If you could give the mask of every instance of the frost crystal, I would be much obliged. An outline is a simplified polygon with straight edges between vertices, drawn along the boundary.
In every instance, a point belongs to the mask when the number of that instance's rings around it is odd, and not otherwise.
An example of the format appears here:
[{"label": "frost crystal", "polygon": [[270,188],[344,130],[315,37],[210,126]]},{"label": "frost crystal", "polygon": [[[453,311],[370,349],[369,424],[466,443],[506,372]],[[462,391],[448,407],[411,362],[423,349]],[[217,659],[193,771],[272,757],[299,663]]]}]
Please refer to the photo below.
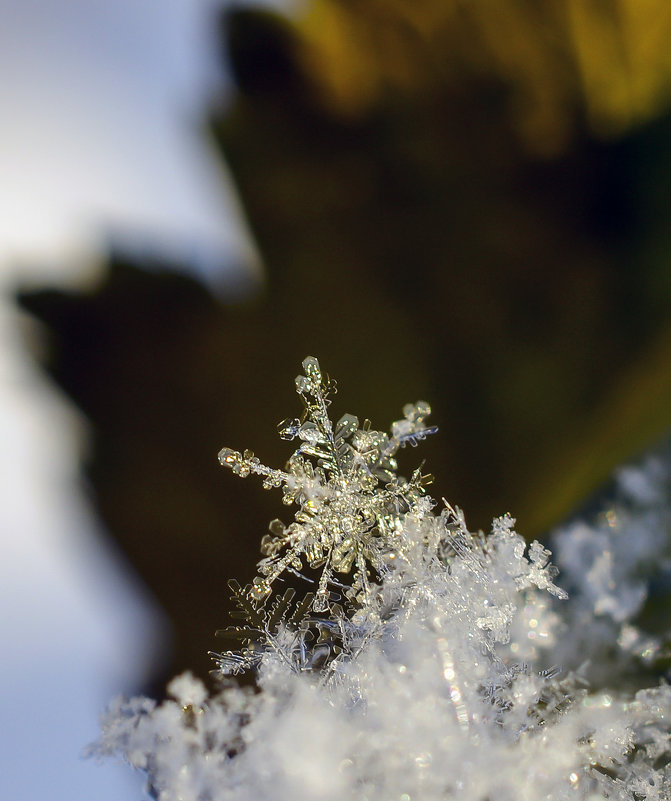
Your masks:
[{"label": "frost crystal", "polygon": [[[661,550],[665,532],[647,530],[669,520],[661,513],[664,492],[653,492],[644,475],[624,474],[625,486],[638,493],[638,506],[613,505],[621,530],[604,516],[596,527],[579,524],[555,535],[574,595],[572,600],[556,584],[549,551],[537,542],[527,546],[509,514],[495,520],[489,535],[469,532],[462,511],[425,495],[426,477],[416,471],[408,482],[398,476],[395,454],[405,443],[415,444],[436,429],[424,425],[430,408],[422,402],[404,408],[404,417],[386,435],[346,414],[333,426],[327,412],[334,384],[322,375],[316,358],[306,359],[296,385],[305,407],[303,417],[280,424],[281,436],[301,442],[284,471],[264,466],[252,453],[222,449],[219,460],[239,475],[260,474],[266,487],[282,487],[285,503],[299,507],[289,526],[274,521],[263,543],[259,577],[248,588],[230,581],[235,617],[243,622],[220,631],[238,647],[214,656],[223,690],[209,698],[201,682],[186,674],[168,686],[173,699],[159,706],[145,699],[116,702],[107,713],[96,754],[118,753],[147,774],[149,794],[159,801],[391,801],[485,801],[608,799],[662,801],[671,795],[671,689],[665,684],[631,694],[614,683],[588,686],[584,658],[603,655],[606,635],[616,637],[610,648],[643,657],[642,646],[660,655],[662,641],[636,627],[634,617],[648,591],[640,575],[627,577],[625,542],[618,534],[637,526],[648,533],[633,564],[639,574],[651,555],[652,543]],[[315,589],[303,594],[279,585],[281,577],[306,570],[319,571]],[[253,670],[257,689],[238,687],[227,675]],[[614,581],[625,584],[621,596]],[[559,655],[566,669],[555,666]]]},{"label": "frost crystal", "polygon": [[397,547],[399,536],[397,525],[400,515],[415,508],[431,478],[416,471],[409,482],[397,477],[396,451],[408,443],[413,445],[438,429],[423,425],[431,407],[422,401],[404,406],[404,419],[393,423],[390,435],[371,429],[367,419],[360,429],[358,419],[350,414],[343,415],[334,426],[328,415],[329,397],[335,390],[335,383],[323,376],[317,358],[308,357],[302,362],[305,374],[296,377],[296,388],[305,410],[301,419],[285,420],[277,426],[281,437],[288,440],[299,439],[301,444],[289,461],[286,472],[266,467],[248,450],[242,453],[223,447],[218,460],[242,478],[254,473],[264,477],[263,488],[284,487],[283,503],[300,505],[295,522],[285,528],[279,519],[271,522],[270,531],[262,540],[261,551],[267,556],[258,564],[262,577],[256,578],[251,592],[261,600],[270,594],[273,582],[287,570],[301,571],[304,559],[311,568],[320,568],[322,572],[313,605],[315,611],[323,612],[329,609],[329,588],[334,572],[347,574],[353,571],[353,583],[347,595],[366,605],[371,599],[367,565],[379,570],[381,562]]}]

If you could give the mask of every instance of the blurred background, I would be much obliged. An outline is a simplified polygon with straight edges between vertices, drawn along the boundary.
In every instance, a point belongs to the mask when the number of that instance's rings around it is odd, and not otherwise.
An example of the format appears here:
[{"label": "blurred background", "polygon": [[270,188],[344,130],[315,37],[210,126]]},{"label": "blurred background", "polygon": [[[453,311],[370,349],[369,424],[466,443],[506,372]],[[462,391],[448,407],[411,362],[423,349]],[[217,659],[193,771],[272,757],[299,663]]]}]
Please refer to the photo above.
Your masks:
[{"label": "blurred background", "polygon": [[275,433],[275,423],[299,412],[292,381],[304,356],[313,353],[340,384],[334,414],[350,411],[385,430],[407,401],[427,399],[441,433],[404,457],[408,471],[424,458],[437,478],[432,493],[464,508],[471,528],[487,528],[492,516],[511,511],[524,535],[539,538],[599,487],[615,466],[663,437],[671,422],[671,7],[663,0],[469,0],[320,0],[234,5],[205,0],[142,3],[71,0],[0,1],[0,390],[2,445],[2,675],[8,700],[2,714],[0,789],[11,799],[138,798],[140,784],[124,770],[77,761],[82,747],[96,736],[96,716],[115,692],[161,694],[167,677],[187,668],[206,679],[215,630],[228,623],[228,577],[250,580],[268,521],[283,513],[279,496],[221,470],[215,458],[219,447],[252,448],[266,463],[280,467],[292,451]]}]

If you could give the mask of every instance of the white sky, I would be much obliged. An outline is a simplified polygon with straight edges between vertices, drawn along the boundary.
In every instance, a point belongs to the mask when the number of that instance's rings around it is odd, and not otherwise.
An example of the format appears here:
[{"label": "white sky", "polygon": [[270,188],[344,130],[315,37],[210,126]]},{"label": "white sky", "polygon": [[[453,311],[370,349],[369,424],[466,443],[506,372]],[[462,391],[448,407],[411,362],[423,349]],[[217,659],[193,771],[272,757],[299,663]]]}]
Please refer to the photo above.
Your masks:
[{"label": "white sky", "polygon": [[0,712],[0,797],[20,801],[96,799],[102,801],[139,798],[139,780],[123,767],[110,764],[102,768],[79,757],[84,746],[96,736],[97,716],[112,695],[133,689],[153,650],[165,648],[165,625],[140,586],[127,577],[117,559],[96,537],[96,527],[77,489],[77,442],[83,438],[83,422],[34,371],[20,349],[18,317],[6,296],[0,296],[0,621],[2,708]]},{"label": "white sky", "polygon": [[12,306],[12,291],[20,284],[88,282],[108,243],[121,243],[166,256],[195,255],[198,273],[213,285],[226,264],[259,264],[221,165],[200,134],[198,125],[214,86],[221,87],[215,52],[214,0],[0,0],[0,644],[0,798],[17,801],[123,801],[141,798],[140,782],[126,767],[82,762],[79,753],[97,734],[97,716],[112,695],[132,689],[142,665],[162,646],[162,617],[96,536],[96,524],[77,489],[78,449],[85,436],[85,423],[33,368],[22,348],[20,332],[26,321]]},{"label": "white sky", "polygon": [[107,241],[123,242],[172,255],[201,254],[196,266],[209,276],[229,264],[256,260],[223,166],[199,128],[214,88],[226,89],[217,64],[215,0],[0,0],[0,261],[16,270],[27,264],[57,271],[80,269]]}]

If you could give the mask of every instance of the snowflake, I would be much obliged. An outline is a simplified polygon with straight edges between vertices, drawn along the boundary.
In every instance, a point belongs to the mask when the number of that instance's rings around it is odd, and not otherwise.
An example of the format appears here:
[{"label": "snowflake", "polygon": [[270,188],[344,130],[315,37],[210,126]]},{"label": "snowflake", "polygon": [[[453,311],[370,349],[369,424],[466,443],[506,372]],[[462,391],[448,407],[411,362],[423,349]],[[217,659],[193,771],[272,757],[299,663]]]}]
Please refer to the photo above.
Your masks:
[{"label": "snowflake", "polygon": [[296,389],[304,405],[303,417],[284,421],[277,426],[280,436],[287,440],[299,439],[301,443],[290,459],[284,471],[266,466],[248,449],[241,453],[226,447],[219,452],[219,462],[241,477],[254,473],[263,477],[263,488],[283,487],[283,503],[299,505],[294,522],[287,527],[279,520],[271,521],[270,532],[261,542],[262,559],[251,592],[258,601],[269,596],[274,581],[286,571],[300,572],[306,564],[321,571],[312,609],[321,612],[329,609],[330,586],[334,581],[334,572],[353,575],[345,595],[363,605],[370,600],[370,568],[377,572],[383,568],[386,556],[398,548],[400,516],[417,510],[431,477],[416,470],[409,481],[397,475],[396,452],[407,444],[414,446],[438,429],[424,425],[431,408],[422,401],[404,406],[404,418],[393,423],[390,435],[373,429],[367,419],[360,428],[357,416],[345,413],[334,426],[328,414],[330,395],[335,393],[335,382],[323,375],[316,357],[308,357],[302,362],[305,374],[296,377]]}]

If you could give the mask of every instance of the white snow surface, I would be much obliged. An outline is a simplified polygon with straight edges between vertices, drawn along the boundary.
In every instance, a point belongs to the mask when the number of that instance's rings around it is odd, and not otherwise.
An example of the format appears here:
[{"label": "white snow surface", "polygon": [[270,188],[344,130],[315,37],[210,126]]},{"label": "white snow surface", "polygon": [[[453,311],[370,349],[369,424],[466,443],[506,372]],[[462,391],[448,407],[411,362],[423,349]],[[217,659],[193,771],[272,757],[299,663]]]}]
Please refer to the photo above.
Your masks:
[{"label": "white snow surface", "polygon": [[[318,798],[322,801],[435,801],[449,799],[504,801],[603,799],[663,801],[671,793],[671,688],[664,682],[641,688],[631,682],[631,664],[650,665],[661,655],[669,633],[646,634],[634,624],[669,551],[669,462],[658,455],[620,472],[615,495],[593,522],[579,521],[557,532],[552,539],[573,595],[569,599],[549,561],[550,553],[537,542],[527,547],[508,514],[494,521],[490,535],[468,532],[461,510],[436,505],[427,497],[399,518],[401,535],[390,569],[382,571],[371,600],[354,617],[336,616],[341,648],[323,667],[307,669],[303,649],[313,647],[294,629],[280,629],[268,642],[258,670],[256,691],[226,682],[220,694],[208,698],[200,682],[185,674],[169,688],[174,698],[159,706],[147,699],[117,700],[108,712],[94,753],[120,755],[148,776],[154,797],[162,801],[224,801],[299,801]],[[608,646],[608,666],[591,664]]]}]

